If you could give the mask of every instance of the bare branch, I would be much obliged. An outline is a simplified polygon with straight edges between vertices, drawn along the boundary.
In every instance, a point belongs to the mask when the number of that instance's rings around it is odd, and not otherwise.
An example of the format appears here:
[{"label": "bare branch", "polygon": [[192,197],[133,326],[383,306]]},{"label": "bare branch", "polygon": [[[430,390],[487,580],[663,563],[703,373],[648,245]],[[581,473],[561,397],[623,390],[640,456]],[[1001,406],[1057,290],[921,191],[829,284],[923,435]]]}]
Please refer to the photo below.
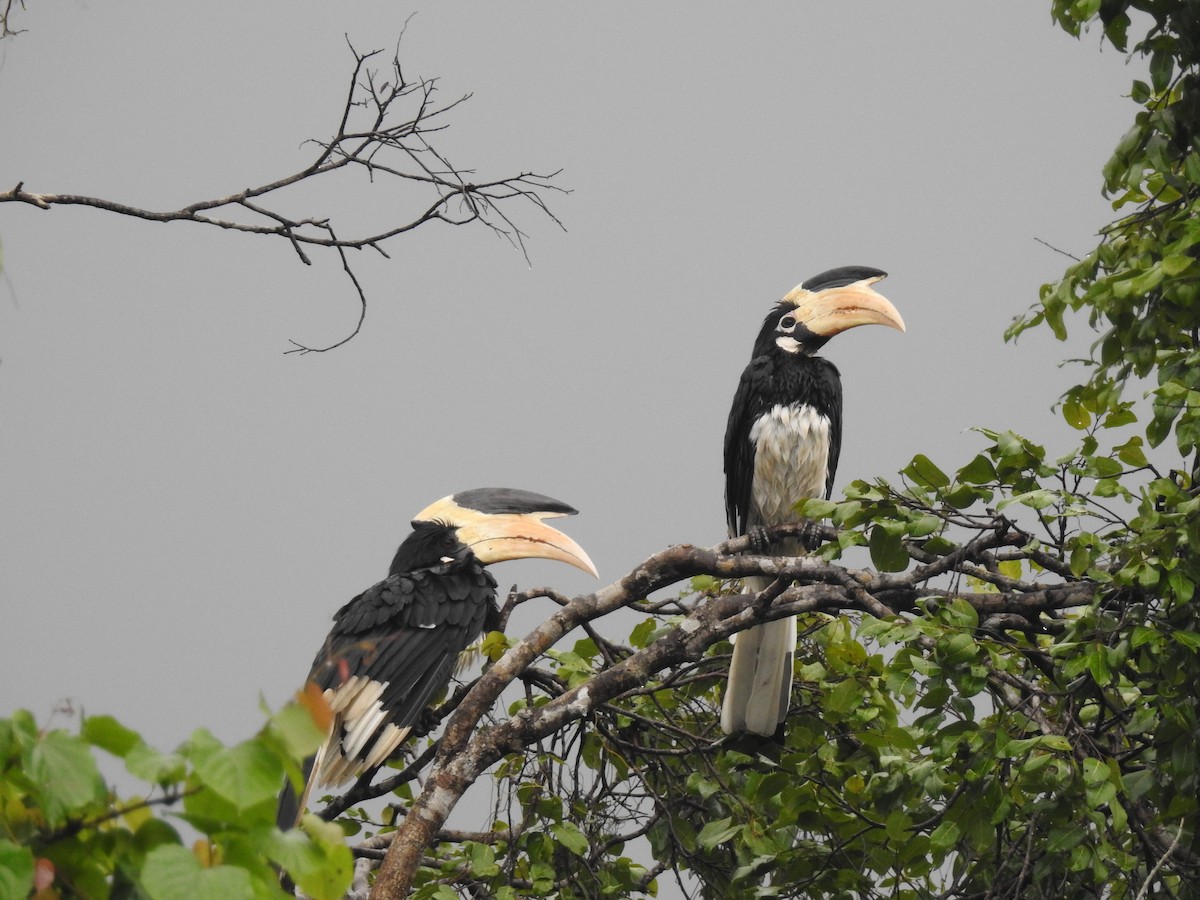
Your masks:
[{"label": "bare branch", "polygon": [[[333,136],[326,141],[310,141],[319,149],[310,162],[294,172],[259,185],[219,197],[199,200],[173,210],[158,211],[91,196],[26,191],[23,182],[0,194],[0,203],[20,203],[46,211],[58,206],[84,206],[127,217],[156,222],[191,222],[239,232],[286,239],[304,265],[312,264],[305,247],[336,252],[359,301],[359,318],[348,335],[326,346],[317,348],[293,340],[289,353],[324,352],[343,345],[360,332],[366,315],[367,296],[346,252],[371,248],[387,258],[386,242],[433,221],[459,226],[478,222],[510,242],[528,259],[525,237],[510,206],[519,200],[563,227],[546,202],[543,192],[568,193],[553,182],[559,171],[543,175],[525,171],[505,177],[477,182],[468,178],[472,171],[455,167],[431,142],[432,135],[448,126],[444,118],[470,95],[439,104],[436,79],[406,80],[399,60],[399,42],[389,70],[390,78],[382,81],[370,64],[382,51],[360,53],[349,45],[355,62]],[[414,192],[408,215],[382,229],[357,230],[334,226],[332,214],[317,214],[296,218],[281,212],[286,190],[302,182],[327,181],[339,171],[347,176],[357,170],[365,174],[367,185],[399,182]],[[8,31],[8,14],[15,0],[0,0],[0,38],[14,32]]]},{"label": "bare branch", "polygon": [[3,0],[0,3],[0,40],[12,36],[23,33],[25,29],[13,29],[11,22],[11,15],[14,5],[19,5],[22,11],[26,10],[24,0]]},{"label": "bare branch", "polygon": [[1063,250],[1038,237],[1034,236],[1034,240],[1056,253],[1063,255],[1076,262],[1080,261],[1079,257],[1073,254]]},{"label": "bare branch", "polygon": [[1148,892],[1164,866],[1179,847],[1180,840],[1182,836],[1185,822],[1181,818],[1174,837],[1169,845],[1163,852],[1147,876],[1137,895],[1135,900],[1143,900],[1148,896]]}]

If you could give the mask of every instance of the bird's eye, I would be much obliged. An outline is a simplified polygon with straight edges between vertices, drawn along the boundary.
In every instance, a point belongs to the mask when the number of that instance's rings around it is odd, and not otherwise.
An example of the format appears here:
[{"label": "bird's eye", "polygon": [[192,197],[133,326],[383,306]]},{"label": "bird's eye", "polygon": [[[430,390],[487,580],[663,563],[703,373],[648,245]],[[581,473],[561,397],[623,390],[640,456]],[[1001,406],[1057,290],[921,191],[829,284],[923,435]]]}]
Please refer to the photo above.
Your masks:
[{"label": "bird's eye", "polygon": [[791,314],[783,316],[779,322],[779,329],[782,330],[789,331],[794,328],[796,321],[794,317]]}]

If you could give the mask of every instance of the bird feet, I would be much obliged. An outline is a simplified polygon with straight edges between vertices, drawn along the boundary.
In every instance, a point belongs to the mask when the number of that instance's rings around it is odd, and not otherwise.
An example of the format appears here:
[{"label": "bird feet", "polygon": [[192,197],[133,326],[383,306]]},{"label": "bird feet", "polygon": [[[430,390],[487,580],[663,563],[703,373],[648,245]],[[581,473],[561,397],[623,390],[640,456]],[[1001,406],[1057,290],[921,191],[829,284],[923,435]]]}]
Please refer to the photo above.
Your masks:
[{"label": "bird feet", "polygon": [[768,530],[762,526],[752,526],[747,530],[746,535],[750,544],[750,548],[755,554],[762,555],[767,554],[771,543]]},{"label": "bird feet", "polygon": [[820,526],[818,522],[810,519],[804,519],[800,524],[800,530],[798,536],[799,542],[805,553],[811,552],[819,547],[821,543]]},{"label": "bird feet", "polygon": [[[799,528],[796,537],[803,551],[807,553],[818,548],[822,542],[821,529],[820,523],[813,520],[805,519],[798,522]],[[750,544],[750,549],[754,554],[763,555],[768,554],[772,542],[769,529],[763,526],[752,526],[745,532]]]},{"label": "bird feet", "polygon": [[437,707],[427,707],[421,711],[414,728],[417,734],[427,735],[436,729],[442,721],[443,716],[438,714]]}]

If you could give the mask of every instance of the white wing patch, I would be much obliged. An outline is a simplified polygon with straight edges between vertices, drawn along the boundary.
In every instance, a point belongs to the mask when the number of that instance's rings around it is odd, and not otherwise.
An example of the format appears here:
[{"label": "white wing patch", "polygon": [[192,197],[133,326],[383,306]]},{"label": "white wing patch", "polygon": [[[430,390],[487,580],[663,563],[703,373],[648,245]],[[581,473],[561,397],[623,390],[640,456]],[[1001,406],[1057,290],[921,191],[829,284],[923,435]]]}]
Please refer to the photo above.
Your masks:
[{"label": "white wing patch", "polygon": [[326,689],[324,693],[335,719],[327,750],[322,757],[320,770],[315,775],[315,782],[322,787],[337,786],[369,769],[382,764],[406,738],[410,730],[387,723],[388,714],[383,709],[381,697],[388,685],[356,674],[334,689]]},{"label": "white wing patch", "polygon": [[824,496],[830,443],[830,419],[806,404],[777,405],[756,420],[750,431],[749,440],[755,446],[754,473],[749,520],[751,524],[772,525],[797,521],[792,507],[801,499]]}]

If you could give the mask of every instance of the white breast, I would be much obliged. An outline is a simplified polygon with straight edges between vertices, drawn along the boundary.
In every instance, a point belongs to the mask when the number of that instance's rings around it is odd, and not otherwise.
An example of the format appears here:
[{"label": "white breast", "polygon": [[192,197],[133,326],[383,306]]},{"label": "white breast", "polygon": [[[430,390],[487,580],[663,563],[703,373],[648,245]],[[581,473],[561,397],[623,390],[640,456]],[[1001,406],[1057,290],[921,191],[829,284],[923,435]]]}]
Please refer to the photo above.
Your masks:
[{"label": "white breast", "polygon": [[795,521],[797,517],[792,508],[801,498],[824,497],[830,441],[830,420],[809,406],[801,404],[775,406],[756,421],[751,429],[749,438],[755,447],[755,468],[751,499],[752,513],[749,518],[752,524],[772,525]]}]

